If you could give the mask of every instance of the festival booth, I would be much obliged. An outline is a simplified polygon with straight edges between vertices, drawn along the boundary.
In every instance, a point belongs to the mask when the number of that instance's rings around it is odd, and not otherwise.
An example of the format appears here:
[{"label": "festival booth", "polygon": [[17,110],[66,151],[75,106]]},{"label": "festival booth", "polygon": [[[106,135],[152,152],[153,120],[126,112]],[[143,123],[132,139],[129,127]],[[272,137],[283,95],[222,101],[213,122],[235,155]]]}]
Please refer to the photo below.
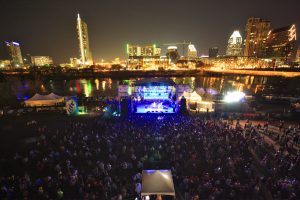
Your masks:
[{"label": "festival booth", "polygon": [[64,103],[64,97],[62,97],[53,93],[51,93],[47,95],[43,95],[36,93],[34,96],[24,102],[26,107],[36,107],[51,106],[55,106],[59,104]]},{"label": "festival booth", "polygon": [[202,97],[195,91],[191,93],[184,91],[182,95],[179,99],[182,99],[180,98],[185,97],[187,101],[187,103],[189,110],[192,110],[202,112],[213,112],[215,108],[214,103],[215,102],[203,101],[202,102]]},{"label": "festival booth", "polygon": [[175,192],[174,185],[171,172],[170,170],[144,170],[142,173],[142,188],[141,195],[143,199],[149,199],[150,194],[151,195],[157,195],[160,197],[163,195],[173,196],[175,199]]}]

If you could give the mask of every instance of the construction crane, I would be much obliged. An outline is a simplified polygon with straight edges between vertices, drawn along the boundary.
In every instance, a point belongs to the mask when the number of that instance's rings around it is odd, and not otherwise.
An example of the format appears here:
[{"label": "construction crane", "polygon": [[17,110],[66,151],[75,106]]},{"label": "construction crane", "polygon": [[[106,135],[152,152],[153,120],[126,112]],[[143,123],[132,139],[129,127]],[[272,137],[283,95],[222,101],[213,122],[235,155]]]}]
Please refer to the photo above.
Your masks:
[{"label": "construction crane", "polygon": [[180,42],[168,43],[162,44],[165,46],[180,45],[182,45],[182,56],[184,56],[185,52],[185,45],[188,45],[192,43],[190,42],[182,41],[184,42]]}]

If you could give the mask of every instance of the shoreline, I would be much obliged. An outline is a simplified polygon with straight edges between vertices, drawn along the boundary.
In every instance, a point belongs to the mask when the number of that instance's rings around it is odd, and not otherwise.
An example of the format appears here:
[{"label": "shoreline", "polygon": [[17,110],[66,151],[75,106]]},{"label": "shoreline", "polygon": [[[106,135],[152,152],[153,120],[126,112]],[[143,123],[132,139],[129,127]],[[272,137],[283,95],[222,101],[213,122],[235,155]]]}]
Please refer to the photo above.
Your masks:
[{"label": "shoreline", "polygon": [[294,71],[279,71],[261,70],[252,70],[240,69],[230,70],[214,69],[210,69],[206,68],[208,69],[203,69],[204,73],[209,73],[227,75],[248,75],[259,76],[278,77],[285,77],[289,78],[300,77],[300,72],[298,71],[292,72]]},{"label": "shoreline", "polygon": [[248,75],[255,76],[280,77],[284,77],[291,78],[300,77],[300,71],[287,71],[253,70],[247,70],[243,69],[229,70],[210,68],[201,68],[203,69],[187,70],[161,70],[143,71],[139,70],[129,71],[125,70],[119,71],[103,71],[99,72],[87,71],[76,71],[57,73],[50,72],[46,73],[41,72],[14,72],[2,71],[2,78],[9,77],[13,77],[18,76],[22,78],[30,78],[34,79],[38,78],[55,79],[65,79],[88,78],[118,78],[153,77],[189,77],[205,75],[212,76],[235,75],[248,76]]}]

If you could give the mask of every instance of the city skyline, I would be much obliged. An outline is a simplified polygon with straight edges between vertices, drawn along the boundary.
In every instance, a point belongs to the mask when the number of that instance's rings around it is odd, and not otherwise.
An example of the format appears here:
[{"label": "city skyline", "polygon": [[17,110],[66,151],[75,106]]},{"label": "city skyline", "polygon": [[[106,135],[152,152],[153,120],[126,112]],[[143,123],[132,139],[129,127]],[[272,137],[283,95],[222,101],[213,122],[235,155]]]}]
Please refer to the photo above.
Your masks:
[{"label": "city skyline", "polygon": [[[208,49],[215,46],[220,49],[220,53],[224,54],[228,39],[234,30],[239,30],[244,38],[247,19],[251,17],[259,17],[272,22],[272,28],[278,28],[293,24],[299,25],[300,17],[297,13],[297,8],[300,3],[295,0],[290,0],[280,3],[269,1],[259,3],[255,0],[243,3],[234,0],[224,3],[217,4],[206,1],[200,3],[195,1],[185,2],[174,1],[170,3],[162,2],[157,5],[158,1],[137,3],[141,1],[132,0],[125,3],[120,1],[108,2],[101,2],[91,1],[87,4],[67,0],[63,2],[53,1],[46,1],[40,2],[34,0],[26,2],[3,1],[4,12],[0,14],[1,18],[0,25],[5,28],[0,34],[0,40],[3,46],[2,41],[18,41],[21,45],[23,54],[40,55],[47,55],[52,56],[56,63],[68,62],[70,57],[78,57],[78,42],[76,30],[76,18],[78,11],[89,26],[90,47],[96,61],[103,59],[112,59],[116,57],[126,58],[126,43],[147,44],[151,43],[162,44],[168,42],[192,41],[200,54],[208,54]],[[6,57],[2,47],[0,53],[0,60]],[[15,12],[13,16],[9,15],[13,7]],[[289,15],[284,14],[289,9]],[[35,11],[33,14],[27,11]],[[269,9],[271,3],[272,9]]]}]

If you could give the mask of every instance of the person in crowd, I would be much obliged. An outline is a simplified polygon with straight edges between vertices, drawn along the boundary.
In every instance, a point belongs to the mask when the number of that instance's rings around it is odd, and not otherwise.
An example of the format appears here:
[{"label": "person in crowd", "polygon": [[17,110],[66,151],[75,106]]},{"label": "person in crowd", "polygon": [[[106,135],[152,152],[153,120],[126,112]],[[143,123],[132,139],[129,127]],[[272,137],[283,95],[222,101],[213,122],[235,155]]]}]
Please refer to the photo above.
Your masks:
[{"label": "person in crowd", "polygon": [[[230,123],[217,119],[206,120],[198,116],[165,116],[161,117],[144,115],[105,119],[99,118],[92,118],[62,122],[55,125],[41,126],[37,127],[36,135],[40,138],[26,151],[20,151],[6,160],[5,164],[10,166],[8,170],[0,175],[0,199],[136,199],[140,198],[143,169],[171,169],[176,190],[176,194],[183,198],[196,200],[201,199],[243,199],[247,200],[272,199],[300,199],[300,191],[299,174],[300,158],[299,154],[287,154],[286,151],[276,150],[259,134],[257,128],[251,125],[242,127],[239,120],[235,127]],[[294,134],[293,142],[299,143],[299,132]]]}]

